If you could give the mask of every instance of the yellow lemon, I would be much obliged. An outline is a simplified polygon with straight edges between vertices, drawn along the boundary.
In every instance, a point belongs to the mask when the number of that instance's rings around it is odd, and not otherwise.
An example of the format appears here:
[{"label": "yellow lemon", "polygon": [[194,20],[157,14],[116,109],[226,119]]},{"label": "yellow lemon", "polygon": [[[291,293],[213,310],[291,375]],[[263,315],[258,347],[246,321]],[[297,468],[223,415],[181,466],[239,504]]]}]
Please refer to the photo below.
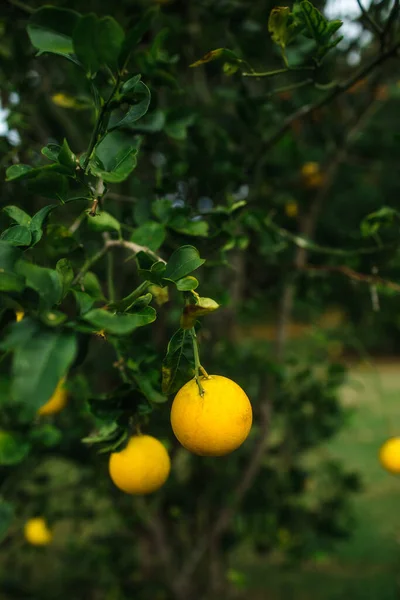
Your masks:
[{"label": "yellow lemon", "polygon": [[109,465],[109,473],[112,480],[117,487],[128,494],[139,495],[152,493],[160,488],[165,482],[169,475],[171,466],[169,456],[166,449],[160,441],[153,437],[148,435],[138,435],[130,438],[127,445],[122,451],[110,454]]},{"label": "yellow lemon", "polygon": [[24,311],[16,311],[15,313],[16,321],[19,322],[24,318]]},{"label": "yellow lemon", "polygon": [[385,442],[381,447],[379,453],[379,457],[382,467],[391,473],[396,474],[400,474],[400,437],[392,437]]},{"label": "yellow lemon", "polygon": [[203,376],[200,381],[204,391],[202,396],[195,379],[191,380],[181,388],[174,398],[171,411],[171,422],[174,433],[177,438],[184,447],[195,454],[203,456],[220,456],[228,454],[239,447],[246,439],[250,431],[252,423],[252,408],[249,400],[242,388],[233,381],[225,377],[217,375],[212,375],[207,378]]},{"label": "yellow lemon", "polygon": [[53,394],[47,403],[39,408],[38,413],[41,416],[45,416],[55,414],[61,411],[66,406],[68,394],[64,386],[65,378],[62,378],[56,388]]},{"label": "yellow lemon", "polygon": [[308,162],[302,165],[301,171],[302,175],[306,177],[312,176],[318,174],[320,171],[320,167],[318,162]]},{"label": "yellow lemon", "polygon": [[31,544],[37,546],[43,546],[49,544],[52,540],[52,534],[47,525],[46,521],[40,517],[36,517],[38,518],[33,518],[27,521],[24,527],[24,534],[27,541]]},{"label": "yellow lemon", "polygon": [[298,206],[296,202],[295,201],[291,201],[285,204],[285,212],[288,217],[293,218],[297,216],[298,214]]}]

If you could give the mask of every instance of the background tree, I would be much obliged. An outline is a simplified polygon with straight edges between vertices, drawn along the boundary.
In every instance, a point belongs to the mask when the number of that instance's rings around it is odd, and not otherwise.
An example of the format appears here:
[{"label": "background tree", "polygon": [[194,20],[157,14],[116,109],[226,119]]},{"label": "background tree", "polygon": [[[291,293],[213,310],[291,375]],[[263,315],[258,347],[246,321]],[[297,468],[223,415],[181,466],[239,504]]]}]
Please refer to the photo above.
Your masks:
[{"label": "background tree", "polygon": [[[369,44],[336,45],[340,23],[327,21],[308,1],[279,9],[271,2],[204,2],[173,2],[164,5],[88,2],[84,10],[75,2],[58,2],[51,8],[13,1],[2,6],[2,103],[8,112],[9,137],[1,138],[3,163],[8,179],[2,190],[1,289],[3,339],[1,368],[2,430],[1,438],[4,595],[9,596],[105,598],[220,597],[227,582],[229,552],[245,543],[261,553],[277,552],[286,560],[308,556],[349,532],[348,494],[358,488],[357,478],[335,462],[306,468],[305,453],[341,428],[345,416],[336,396],[346,371],[328,356],[332,340],[353,349],[359,330],[366,348],[395,349],[393,314],[396,298],[398,212],[391,178],[397,116],[395,65],[398,48],[398,3],[379,2],[359,18],[371,32]],[[187,454],[170,434],[168,398],[193,375],[193,321],[216,309],[197,330],[203,364],[208,370],[234,378],[252,398],[255,419],[252,435],[242,448],[225,459],[204,459]],[[168,445],[174,463],[167,486],[147,500],[129,498],[114,488],[107,475],[106,455],[122,443],[137,422]],[[313,321],[332,303],[352,316],[351,325],[305,349],[287,344],[287,327],[292,317]],[[42,554],[40,570],[31,548],[21,552],[23,522],[35,515],[45,515],[55,532],[51,551]],[[69,405],[58,417],[34,417],[68,372]],[[266,322],[276,325],[275,343],[258,342],[242,332]],[[349,64],[349,53],[357,54],[360,65]],[[15,312],[24,312],[24,318],[15,324]]]}]

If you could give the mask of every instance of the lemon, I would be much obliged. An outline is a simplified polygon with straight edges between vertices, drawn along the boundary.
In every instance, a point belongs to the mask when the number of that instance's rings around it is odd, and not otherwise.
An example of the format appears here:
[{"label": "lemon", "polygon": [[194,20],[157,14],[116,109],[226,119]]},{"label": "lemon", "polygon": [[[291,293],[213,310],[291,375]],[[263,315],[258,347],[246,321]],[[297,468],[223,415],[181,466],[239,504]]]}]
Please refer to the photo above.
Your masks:
[{"label": "lemon", "polygon": [[379,453],[379,457],[382,467],[391,473],[396,474],[400,474],[400,437],[392,437],[385,442],[381,447]]},{"label": "lemon", "polygon": [[33,518],[27,521],[24,527],[24,534],[27,541],[31,544],[37,546],[43,546],[49,544],[52,540],[52,534],[50,530],[47,525],[46,521],[41,517],[36,517],[38,518]]},{"label": "lemon", "polygon": [[302,165],[301,171],[303,176],[308,177],[316,175],[320,172],[320,167],[318,162],[307,162]]},{"label": "lemon", "polygon": [[128,494],[139,495],[152,493],[161,487],[165,482],[169,476],[171,464],[167,450],[160,441],[153,437],[148,435],[138,435],[130,438],[127,445],[122,451],[110,454],[109,465],[109,473],[112,480],[117,487]]},{"label": "lemon", "polygon": [[46,404],[45,404],[39,408],[38,413],[39,415],[44,416],[55,414],[59,412],[66,406],[68,393],[64,386],[65,378],[62,378],[56,388],[53,394]]},{"label": "lemon", "polygon": [[217,375],[212,375],[200,379],[200,382],[205,394],[201,395],[195,379],[191,380],[180,389],[174,399],[171,411],[171,424],[175,435],[184,447],[195,454],[203,456],[220,456],[228,454],[239,447],[246,439],[250,431],[252,423],[252,410],[250,402],[242,388],[233,381],[225,377]]},{"label": "lemon", "polygon": [[19,322],[23,319],[25,314],[24,311],[16,311],[15,313],[16,321]]}]

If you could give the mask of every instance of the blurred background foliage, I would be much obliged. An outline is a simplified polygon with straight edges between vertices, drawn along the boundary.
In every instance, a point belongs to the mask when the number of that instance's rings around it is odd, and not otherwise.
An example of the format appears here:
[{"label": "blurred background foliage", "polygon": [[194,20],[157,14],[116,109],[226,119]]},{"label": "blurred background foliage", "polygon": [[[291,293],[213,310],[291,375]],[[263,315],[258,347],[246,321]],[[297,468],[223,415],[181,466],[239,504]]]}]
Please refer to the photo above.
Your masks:
[{"label": "blurred background foliage", "polygon": [[[96,395],[113,390],[120,379],[113,348],[100,336],[92,337],[84,363],[73,371],[68,383],[70,402],[63,414],[35,425],[29,436],[33,451],[18,467],[1,467],[2,496],[15,504],[15,520],[0,549],[1,592],[4,598],[121,600],[136,595],[139,599],[245,597],[248,583],[241,569],[244,554],[261,561],[263,569],[317,559],[351,533],[355,520],[349,497],[361,487],[358,475],[330,455],[310,461],[310,453],[351,422],[352,412],[339,401],[339,390],[347,378],[343,357],[396,354],[400,341],[397,305],[399,201],[396,177],[400,94],[396,63],[388,60],[321,109],[289,121],[285,133],[275,136],[289,116],[322,97],[329,82],[343,81],[385,50],[365,17],[359,24],[361,35],[342,41],[317,69],[314,84],[303,85],[304,73],[296,71],[262,79],[224,71],[222,60],[194,68],[188,66],[213,49],[227,47],[243,58],[258,72],[282,68],[281,54],[268,35],[268,16],[276,2],[267,0],[170,1],[152,3],[154,10],[149,27],[130,61],[130,71],[140,73],[153,94],[148,114],[121,135],[144,134],[137,168],[124,183],[110,187],[102,207],[116,218],[132,241],[149,246],[166,260],[180,244],[194,244],[207,261],[199,272],[202,294],[216,299],[223,308],[205,320],[200,335],[206,369],[234,378],[246,390],[254,405],[256,421],[252,436],[245,446],[224,461],[192,457],[176,445],[169,433],[168,410],[165,405],[151,415],[149,430],[167,444],[175,461],[171,477],[163,490],[149,500],[133,500],[114,489],[106,474],[106,457],[80,442],[96,424]],[[39,164],[41,146],[66,139],[77,156],[87,148],[93,125],[89,84],[72,63],[51,55],[36,56],[25,30],[30,11],[44,3],[12,1],[0,5],[1,102],[9,128],[0,139],[1,168],[14,163]],[[35,251],[38,264],[51,267],[65,255],[76,265],[97,248],[96,235],[85,224],[74,230],[86,203],[77,201],[63,206],[50,217],[45,235]],[[140,329],[124,348],[156,388],[168,340],[177,326],[181,308],[173,293],[168,303],[161,296],[156,326]],[[49,4],[113,17],[127,30],[142,18],[150,2],[87,0],[84,6],[72,0]],[[28,548],[21,535],[23,522],[34,515],[45,515],[54,530],[54,543],[47,549]],[[49,201],[31,187],[1,182],[2,205],[16,204],[33,214]],[[119,266],[115,292],[120,299],[139,281],[134,261],[127,261],[123,250],[115,250],[114,263]],[[303,38],[287,48],[291,65],[307,63],[314,51],[310,41]],[[260,434],[265,440],[259,473],[241,499],[241,479],[249,474]],[[374,2],[370,13],[383,27],[391,8],[390,1]],[[102,261],[95,268],[105,294],[106,270]],[[2,229],[10,224],[6,215],[0,214]],[[217,532],[214,525],[227,518],[226,524]],[[11,318],[6,310],[2,317],[6,324]]]}]

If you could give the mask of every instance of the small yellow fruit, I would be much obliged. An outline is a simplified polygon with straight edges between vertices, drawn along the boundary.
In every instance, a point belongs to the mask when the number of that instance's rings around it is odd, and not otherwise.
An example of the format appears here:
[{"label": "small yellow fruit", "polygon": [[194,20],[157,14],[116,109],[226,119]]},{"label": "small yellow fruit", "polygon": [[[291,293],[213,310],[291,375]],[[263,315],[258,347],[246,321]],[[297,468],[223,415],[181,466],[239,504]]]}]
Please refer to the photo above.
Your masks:
[{"label": "small yellow fruit", "polygon": [[40,407],[38,411],[38,415],[42,416],[46,416],[58,413],[66,406],[68,394],[64,386],[65,378],[62,378],[56,388],[53,394],[47,403]]},{"label": "small yellow fruit", "polygon": [[302,165],[301,172],[302,176],[304,185],[309,188],[317,188],[322,186],[325,180],[325,177],[321,170],[318,162],[309,162]]},{"label": "small yellow fruit", "polygon": [[308,162],[302,165],[301,171],[302,175],[306,177],[312,176],[318,174],[320,171],[320,167],[318,162]]},{"label": "small yellow fruit", "polygon": [[24,311],[16,311],[15,313],[16,321],[19,322],[24,318]]},{"label": "small yellow fruit", "polygon": [[205,456],[221,456],[229,453],[236,449],[246,440],[252,425],[252,408],[249,400],[242,388],[233,381],[225,377],[217,375],[212,375],[207,378],[203,376],[200,381],[205,395],[201,395],[195,379],[191,380],[181,388],[174,398],[171,411],[171,423],[175,436],[186,449],[198,455]]},{"label": "small yellow fruit", "polygon": [[381,447],[379,453],[379,457],[382,467],[388,471],[393,474],[400,474],[400,437],[392,437],[385,442]]},{"label": "small yellow fruit", "polygon": [[24,527],[24,534],[27,541],[31,544],[37,546],[44,546],[48,544],[52,541],[52,533],[48,527],[46,521],[40,517],[36,517],[38,518],[33,518],[27,521]]},{"label": "small yellow fruit", "polygon": [[286,215],[290,218],[295,218],[298,214],[298,206],[297,202],[293,201],[291,201],[285,204],[285,211]]},{"label": "small yellow fruit", "polygon": [[171,466],[170,459],[167,450],[160,441],[153,437],[148,435],[138,435],[130,438],[127,445],[122,451],[110,454],[109,465],[109,473],[112,480],[117,487],[128,494],[139,495],[152,493],[160,488],[166,481],[169,475]]}]

